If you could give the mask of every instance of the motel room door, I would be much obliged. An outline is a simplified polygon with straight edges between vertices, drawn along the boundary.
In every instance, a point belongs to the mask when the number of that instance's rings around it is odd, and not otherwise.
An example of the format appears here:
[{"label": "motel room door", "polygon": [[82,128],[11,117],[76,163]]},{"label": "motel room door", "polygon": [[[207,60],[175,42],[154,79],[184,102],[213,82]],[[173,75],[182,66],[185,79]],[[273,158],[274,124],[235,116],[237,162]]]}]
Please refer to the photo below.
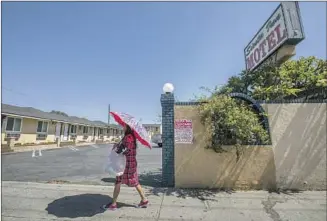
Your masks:
[{"label": "motel room door", "polygon": [[61,123],[57,123],[56,125],[55,132],[55,139],[58,139],[56,138],[60,139],[61,129]]},{"label": "motel room door", "polygon": [[63,140],[66,141],[68,140],[68,131],[69,125],[65,123],[64,125],[64,129]]},{"label": "motel room door", "polygon": [[98,135],[97,137],[98,133],[98,128],[94,128],[94,139],[98,139]]}]

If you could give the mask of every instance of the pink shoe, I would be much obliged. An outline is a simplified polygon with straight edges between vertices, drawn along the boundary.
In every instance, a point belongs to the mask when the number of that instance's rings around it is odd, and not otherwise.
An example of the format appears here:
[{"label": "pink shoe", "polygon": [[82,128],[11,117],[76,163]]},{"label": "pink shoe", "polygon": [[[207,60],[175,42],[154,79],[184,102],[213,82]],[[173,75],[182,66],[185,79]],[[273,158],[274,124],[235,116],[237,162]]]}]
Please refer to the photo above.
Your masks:
[{"label": "pink shoe", "polygon": [[115,204],[109,203],[105,205],[102,207],[104,210],[109,210],[113,211],[117,209],[117,204],[113,205]]},{"label": "pink shoe", "polygon": [[147,208],[149,201],[147,200],[145,201],[141,201],[137,206],[137,208]]}]

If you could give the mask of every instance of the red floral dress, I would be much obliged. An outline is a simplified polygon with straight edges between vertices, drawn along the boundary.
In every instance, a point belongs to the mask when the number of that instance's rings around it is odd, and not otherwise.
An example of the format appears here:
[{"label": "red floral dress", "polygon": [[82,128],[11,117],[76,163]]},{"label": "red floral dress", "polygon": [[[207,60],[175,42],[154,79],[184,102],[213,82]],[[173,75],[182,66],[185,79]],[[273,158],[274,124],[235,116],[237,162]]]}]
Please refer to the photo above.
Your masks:
[{"label": "red floral dress", "polygon": [[136,187],[139,183],[137,171],[136,149],[135,141],[133,136],[131,135],[126,135],[123,140],[123,144],[128,150],[125,155],[126,159],[126,163],[124,172],[122,176],[117,176],[116,179],[116,184],[120,184],[119,183],[128,185],[130,187]]}]

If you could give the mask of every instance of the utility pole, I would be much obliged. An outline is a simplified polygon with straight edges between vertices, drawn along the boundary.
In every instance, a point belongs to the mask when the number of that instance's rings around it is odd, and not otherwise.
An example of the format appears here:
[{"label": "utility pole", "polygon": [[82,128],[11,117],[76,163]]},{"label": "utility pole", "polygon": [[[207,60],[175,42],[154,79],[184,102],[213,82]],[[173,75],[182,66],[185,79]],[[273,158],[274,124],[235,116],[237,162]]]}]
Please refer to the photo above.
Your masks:
[{"label": "utility pole", "polygon": [[110,126],[110,103],[108,106],[108,126]]}]

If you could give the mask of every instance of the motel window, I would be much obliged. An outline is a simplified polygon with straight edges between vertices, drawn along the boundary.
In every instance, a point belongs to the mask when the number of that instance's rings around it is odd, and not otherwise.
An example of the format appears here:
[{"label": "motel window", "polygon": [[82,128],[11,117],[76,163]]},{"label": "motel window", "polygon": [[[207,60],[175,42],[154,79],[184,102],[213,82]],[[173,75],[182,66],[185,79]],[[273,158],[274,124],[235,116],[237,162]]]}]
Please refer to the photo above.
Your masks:
[{"label": "motel window", "polygon": [[21,127],[22,121],[20,118],[16,118],[8,117],[7,120],[6,127],[6,131],[9,132],[19,132],[21,131]]},{"label": "motel window", "polygon": [[102,135],[103,133],[103,129],[100,128],[99,130],[99,134]]},{"label": "motel window", "polygon": [[156,132],[160,131],[159,130],[158,126],[157,128],[156,126]]},{"label": "motel window", "polygon": [[86,134],[88,133],[88,128],[89,127],[85,126],[83,128],[83,133]]},{"label": "motel window", "polygon": [[75,125],[71,125],[70,130],[71,135],[72,134],[76,134],[77,126]]},{"label": "motel window", "polygon": [[48,122],[42,121],[38,121],[37,129],[37,133],[47,133],[48,129]]}]

